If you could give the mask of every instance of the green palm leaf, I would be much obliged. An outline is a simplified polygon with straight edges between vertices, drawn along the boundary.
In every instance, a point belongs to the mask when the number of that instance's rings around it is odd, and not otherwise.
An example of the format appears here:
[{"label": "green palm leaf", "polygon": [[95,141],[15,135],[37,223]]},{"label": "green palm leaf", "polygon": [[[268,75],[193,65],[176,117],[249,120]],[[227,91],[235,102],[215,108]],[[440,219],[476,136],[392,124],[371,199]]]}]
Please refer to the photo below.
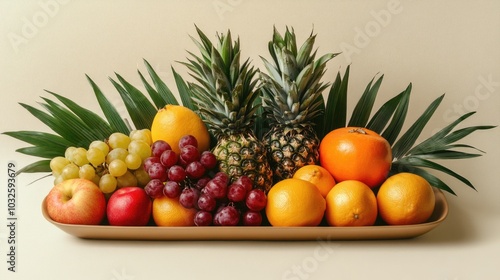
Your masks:
[{"label": "green palm leaf", "polygon": [[338,73],[334,82],[331,86],[327,99],[326,103],[325,114],[325,118],[323,130],[319,135],[325,135],[332,130],[338,128],[346,126],[347,112],[347,93],[349,76],[350,68],[350,64],[346,69],[343,77]]},{"label": "green palm leaf", "polygon": [[50,165],[49,167],[50,161],[51,160],[41,160],[34,162],[23,167],[16,172],[16,175],[23,173],[40,173],[51,172]]},{"label": "green palm leaf", "polygon": [[163,107],[167,104],[177,105],[179,104],[177,100],[172,92],[162,79],[159,76],[153,68],[148,61],[144,60],[145,65],[147,70],[154,85],[158,94],[159,98],[155,98],[157,99],[161,98],[163,101],[163,105],[158,107],[159,103],[157,106],[158,109]]},{"label": "green palm leaf", "polygon": [[194,111],[197,111],[197,106],[192,101],[191,97],[192,95],[187,84],[181,76],[177,73],[173,67],[172,66],[172,70],[177,87],[182,103],[182,105]]},{"label": "green palm leaf", "polygon": [[444,97],[444,94],[438,98],[431,103],[430,105],[424,112],[407,131],[393,146],[393,158],[397,159],[406,154],[406,153],[413,145],[415,143],[421,132],[435,111],[438,107]]},{"label": "green palm leaf", "polygon": [[56,147],[61,149],[65,149],[67,147],[72,145],[72,143],[66,139],[58,135],[43,132],[33,131],[17,131],[15,132],[2,132],[4,134],[33,145],[38,146],[46,145],[52,147]]},{"label": "green palm leaf", "polygon": [[35,156],[43,158],[51,159],[57,156],[61,155],[60,151],[49,149],[43,146],[29,146],[31,147],[26,147],[17,149],[16,152],[18,152],[27,155]]},{"label": "green palm leaf", "polygon": [[364,92],[353,110],[351,119],[348,124],[348,126],[366,127],[368,121],[373,108],[374,103],[379,89],[383,79],[383,75],[374,83],[376,84],[372,85],[374,78],[372,79],[366,87]]},{"label": "green palm leaf", "polygon": [[409,103],[412,85],[410,84],[406,89],[406,90],[401,93],[401,98],[395,110],[391,115],[392,115],[391,121],[385,130],[380,135],[385,138],[389,143],[389,144],[393,145],[399,134],[404,124],[409,106]]},{"label": "green palm leaf", "polygon": [[130,130],[116,109],[112,104],[105,96],[94,81],[87,75],[86,76],[94,91],[94,93],[103,113],[114,132],[120,132],[125,134],[129,134]]},{"label": "green palm leaf", "polygon": [[142,73],[138,70],[138,73],[143,84],[150,97],[154,104],[157,109],[160,108],[165,105],[167,101],[163,98],[163,96],[159,94],[157,90],[148,82]]},{"label": "green palm leaf", "polygon": [[122,77],[118,74],[116,74],[119,83],[112,79],[110,79],[111,82],[115,87],[119,93],[130,117],[136,129],[150,128],[153,119],[157,112],[157,110],[146,97],[143,93],[129,83]]},{"label": "green palm leaf", "polygon": [[[399,137],[406,118],[409,106],[410,96],[412,88],[411,84],[402,92],[384,103],[370,119],[370,115],[373,110],[374,102],[382,81],[382,76],[373,84],[374,78],[367,85],[364,92],[354,108],[348,125],[366,127],[375,131],[385,138],[391,145],[393,156],[393,162],[391,170],[391,174],[402,172],[411,172],[423,176],[434,186],[450,193],[455,194],[448,185],[427,170],[433,170],[445,173],[457,179],[469,187],[475,189],[471,182],[461,175],[433,161],[447,159],[463,159],[481,156],[482,151],[470,145],[455,143],[477,130],[486,130],[496,127],[489,125],[467,127],[453,131],[456,126],[474,113],[466,113],[437,133],[420,143],[415,144],[422,131],[444,98],[444,94],[433,101],[416,121]],[[324,123],[325,134],[334,129],[346,126],[348,81],[349,75],[349,66],[343,78],[338,73],[335,81],[332,85],[328,96],[325,110]],[[481,153],[470,153],[456,149],[471,149]]]},{"label": "green palm leaf", "polygon": [[69,110],[65,108],[53,101],[49,99],[41,97],[47,103],[40,103],[47,111],[51,113],[54,118],[54,120],[58,122],[58,129],[64,130],[67,135],[72,135],[72,139],[76,140],[74,143],[77,145],[87,145],[94,140],[100,138],[100,133],[94,129],[90,127],[85,123],[76,115]]},{"label": "green palm leaf", "polygon": [[110,135],[113,131],[109,124],[103,119],[98,115],[92,111],[82,107],[77,104],[71,100],[67,98],[50,91],[46,91],[54,96],[69,109],[85,123],[89,127],[96,132],[98,136],[106,135]]},{"label": "green palm leaf", "polygon": [[391,118],[393,116],[396,109],[401,102],[402,98],[406,96],[406,91],[405,91],[392,98],[383,104],[373,116],[367,124],[367,128],[371,129],[379,134],[381,134]]}]

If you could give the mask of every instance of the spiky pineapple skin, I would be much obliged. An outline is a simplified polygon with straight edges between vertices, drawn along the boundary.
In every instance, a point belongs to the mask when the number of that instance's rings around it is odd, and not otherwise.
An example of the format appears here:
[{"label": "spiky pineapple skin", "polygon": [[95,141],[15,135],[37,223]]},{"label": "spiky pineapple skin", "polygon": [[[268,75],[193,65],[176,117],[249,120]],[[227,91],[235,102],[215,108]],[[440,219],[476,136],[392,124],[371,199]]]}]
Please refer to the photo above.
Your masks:
[{"label": "spiky pineapple skin", "polygon": [[316,134],[310,126],[291,128],[285,128],[277,126],[272,128],[269,132],[264,135],[263,142],[267,149],[269,161],[274,172],[274,180],[277,181],[293,177],[294,173],[300,168],[306,165],[313,164],[318,164],[319,160],[319,146],[320,140]]},{"label": "spiky pineapple skin", "polygon": [[266,148],[252,133],[245,133],[243,134],[235,134],[223,136],[219,138],[216,145],[213,149],[213,153],[217,157],[219,170],[229,175],[232,182],[241,176],[246,175],[254,181],[254,188],[258,188],[268,192],[273,183],[272,171],[268,162]]}]

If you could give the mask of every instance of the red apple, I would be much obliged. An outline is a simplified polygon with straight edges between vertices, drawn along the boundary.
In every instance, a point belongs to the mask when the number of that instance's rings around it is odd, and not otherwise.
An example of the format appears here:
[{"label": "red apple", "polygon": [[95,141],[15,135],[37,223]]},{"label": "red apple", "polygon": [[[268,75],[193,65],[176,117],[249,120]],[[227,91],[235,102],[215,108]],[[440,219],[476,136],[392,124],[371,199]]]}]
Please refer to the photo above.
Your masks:
[{"label": "red apple", "polygon": [[107,208],[107,216],[110,225],[121,226],[145,226],[149,221],[151,216],[152,206],[152,201],[143,188],[137,187],[125,187],[117,190],[112,194],[108,201]]},{"label": "red apple", "polygon": [[71,224],[97,225],[101,223],[105,215],[106,207],[106,201],[104,195],[97,185],[90,180],[82,179],[70,179],[62,182],[54,186],[46,197],[47,211],[49,215],[54,221],[62,223]]}]

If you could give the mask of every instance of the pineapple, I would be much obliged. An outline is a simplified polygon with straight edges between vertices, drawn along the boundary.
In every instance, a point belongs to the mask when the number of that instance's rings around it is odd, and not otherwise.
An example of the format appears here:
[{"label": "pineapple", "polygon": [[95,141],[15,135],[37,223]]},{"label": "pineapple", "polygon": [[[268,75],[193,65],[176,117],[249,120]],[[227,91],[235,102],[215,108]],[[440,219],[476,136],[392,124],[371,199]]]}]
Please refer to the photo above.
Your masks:
[{"label": "pineapple", "polygon": [[276,180],[280,180],[292,177],[296,170],[307,164],[318,164],[319,158],[318,150],[320,141],[313,126],[316,117],[321,116],[324,105],[322,92],[328,85],[320,82],[325,71],[326,63],[337,54],[327,54],[315,61],[316,50],[312,53],[316,35],[311,34],[298,51],[294,31],[287,28],[283,38],[275,27],[272,41],[269,42],[269,50],[273,59],[273,64],[262,57],[268,74],[261,73],[264,116],[269,119],[270,129],[263,137],[263,142],[266,147]]},{"label": "pineapple", "polygon": [[201,52],[201,58],[191,53],[194,59],[189,59],[189,63],[184,63],[189,69],[192,75],[199,83],[189,83],[193,101],[198,107],[200,113],[205,120],[208,127],[215,137],[217,141],[213,151],[219,161],[219,169],[229,175],[232,181],[245,174],[254,181],[255,187],[268,191],[272,185],[272,171],[268,162],[265,147],[255,135],[254,131],[256,115],[259,106],[256,101],[259,92],[256,87],[257,81],[255,77],[257,70],[250,66],[249,58],[241,64],[240,59],[241,58],[239,39],[232,42],[231,33],[218,35],[218,46],[213,45],[200,29],[196,27],[201,43],[194,40]]}]

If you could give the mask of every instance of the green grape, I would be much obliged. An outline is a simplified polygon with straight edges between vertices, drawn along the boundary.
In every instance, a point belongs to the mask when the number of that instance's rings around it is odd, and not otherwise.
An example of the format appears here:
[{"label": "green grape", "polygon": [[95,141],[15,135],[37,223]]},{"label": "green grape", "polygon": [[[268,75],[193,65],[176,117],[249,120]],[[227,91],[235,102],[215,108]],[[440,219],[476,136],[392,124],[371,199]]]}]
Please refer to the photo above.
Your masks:
[{"label": "green grape", "polygon": [[120,188],[124,187],[137,186],[137,179],[132,172],[128,171],[123,175],[118,177],[117,178],[117,186]]},{"label": "green grape", "polygon": [[72,162],[81,167],[82,166],[89,163],[88,159],[87,158],[87,151],[85,148],[79,147],[77,148],[76,148],[72,154]]},{"label": "green grape", "polygon": [[143,129],[139,130],[135,130],[130,133],[129,137],[130,137],[132,141],[136,140],[145,142],[150,146],[152,143],[151,131],[148,129]]},{"label": "green grape", "polygon": [[95,177],[96,173],[95,174],[95,169],[92,165],[88,164],[84,164],[86,165],[81,166],[79,172],[79,177],[83,179],[91,180]]},{"label": "green grape", "polygon": [[64,157],[72,162],[73,162],[73,153],[76,149],[76,147],[71,146],[69,147],[65,150],[65,154]]},{"label": "green grape", "polygon": [[128,156],[128,151],[124,148],[117,148],[112,150],[107,154],[106,159],[106,163],[109,164],[114,160],[117,159],[124,161],[125,161],[127,154]]},{"label": "green grape", "polygon": [[124,175],[127,171],[127,167],[126,163],[122,160],[118,159],[114,159],[116,160],[111,161],[108,166],[108,170],[110,175],[117,177]]},{"label": "green grape", "polygon": [[126,164],[128,169],[133,170],[135,170],[142,166],[142,160],[140,156],[136,154],[130,153],[126,156],[125,161]]},{"label": "green grape", "polygon": [[142,187],[146,186],[151,179],[150,178],[148,174],[143,168],[139,168],[133,172],[134,176],[137,178],[137,182],[138,186]]},{"label": "green grape", "polygon": [[60,176],[61,177],[65,180],[76,178],[79,178],[79,168],[76,164],[72,163],[71,163],[67,165],[63,168],[63,169]]},{"label": "green grape", "polygon": [[110,174],[106,174],[102,176],[99,181],[99,187],[103,193],[107,194],[108,193],[112,193],[117,187],[117,180],[115,177]]},{"label": "green grape", "polygon": [[87,152],[87,158],[90,163],[94,166],[96,167],[100,165],[105,162],[106,156],[106,154],[100,149],[96,147],[91,147]]},{"label": "green grape", "polygon": [[61,176],[56,176],[54,180],[54,186],[60,184],[58,183],[62,183],[64,180],[65,179]]},{"label": "green grape", "polygon": [[50,169],[52,170],[52,174],[55,176],[59,176],[62,172],[63,168],[70,163],[70,161],[64,157],[60,156],[58,156],[51,159],[50,164]]},{"label": "green grape", "polygon": [[92,148],[96,148],[100,150],[104,153],[104,155],[108,154],[110,150],[110,147],[104,141],[98,140],[94,140],[89,146],[89,151]]},{"label": "green grape", "polygon": [[131,141],[128,147],[128,150],[129,154],[136,154],[140,156],[142,160],[144,160],[149,157],[151,156],[151,147],[146,142],[142,141],[134,140],[135,141]]},{"label": "green grape", "polygon": [[129,138],[132,140],[136,140],[135,138],[137,137],[136,134],[139,130],[131,130],[129,134]]},{"label": "green grape", "polygon": [[130,137],[124,134],[119,132],[114,132],[116,133],[111,134],[109,138],[108,137],[108,142],[109,146],[113,149],[120,148],[126,149],[131,141]]}]

